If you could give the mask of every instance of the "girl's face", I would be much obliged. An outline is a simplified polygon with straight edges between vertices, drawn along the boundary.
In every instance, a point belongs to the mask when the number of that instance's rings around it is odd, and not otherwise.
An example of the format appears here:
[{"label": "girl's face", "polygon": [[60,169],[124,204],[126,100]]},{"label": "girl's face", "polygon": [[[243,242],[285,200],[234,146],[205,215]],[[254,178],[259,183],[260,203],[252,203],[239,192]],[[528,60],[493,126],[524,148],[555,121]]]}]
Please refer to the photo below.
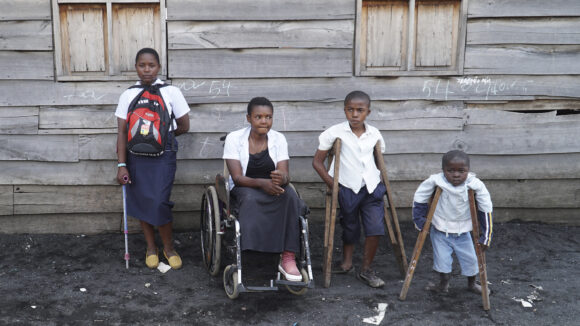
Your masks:
[{"label": "girl's face", "polygon": [[156,58],[153,54],[149,53],[142,53],[139,57],[135,65],[136,70],[139,78],[140,78],[141,84],[146,85],[151,85],[157,78],[158,73],[161,67],[159,63],[157,62]]},{"label": "girl's face", "polygon": [[469,170],[469,167],[465,161],[461,159],[457,158],[451,160],[443,169],[446,180],[454,186],[458,186],[462,184],[467,178]]},{"label": "girl's face", "polygon": [[252,131],[261,135],[266,134],[271,129],[273,121],[273,110],[268,106],[262,106],[254,106],[251,111],[251,115],[247,115],[247,120],[251,125]]}]

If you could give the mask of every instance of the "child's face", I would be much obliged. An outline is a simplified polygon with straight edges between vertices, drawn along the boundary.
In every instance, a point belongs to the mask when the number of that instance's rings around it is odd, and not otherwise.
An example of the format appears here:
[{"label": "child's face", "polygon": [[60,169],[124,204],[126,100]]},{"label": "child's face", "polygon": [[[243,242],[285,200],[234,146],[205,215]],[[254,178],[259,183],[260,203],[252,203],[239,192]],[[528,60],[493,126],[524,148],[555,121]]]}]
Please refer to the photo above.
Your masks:
[{"label": "child's face", "polygon": [[351,128],[357,128],[363,126],[365,120],[370,113],[369,103],[366,100],[354,98],[348,102],[344,109],[346,117],[350,124]]},{"label": "child's face", "polygon": [[444,174],[446,179],[454,186],[458,186],[465,182],[469,171],[469,167],[464,160],[457,158],[447,163],[447,164],[443,169]]},{"label": "child's face", "polygon": [[159,63],[157,62],[156,58],[153,54],[149,53],[142,53],[139,57],[135,65],[136,70],[139,77],[143,85],[151,85],[157,78],[158,73],[161,67]]}]

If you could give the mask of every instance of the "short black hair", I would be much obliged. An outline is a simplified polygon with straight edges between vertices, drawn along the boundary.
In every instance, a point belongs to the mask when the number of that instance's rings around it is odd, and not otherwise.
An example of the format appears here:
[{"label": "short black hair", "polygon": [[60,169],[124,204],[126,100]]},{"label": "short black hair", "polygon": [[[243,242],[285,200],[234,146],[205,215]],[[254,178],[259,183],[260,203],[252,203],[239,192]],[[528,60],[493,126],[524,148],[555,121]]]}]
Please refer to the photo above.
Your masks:
[{"label": "short black hair", "polygon": [[153,54],[158,64],[160,64],[160,60],[158,52],[155,49],[151,48],[141,48],[137,53],[135,58],[135,62],[136,64],[139,59],[139,57],[143,54]]},{"label": "short black hair", "polygon": [[358,99],[365,100],[370,108],[371,102],[370,96],[366,93],[362,91],[357,90],[349,93],[345,98],[344,102],[344,106],[346,107],[348,103],[354,99]]},{"label": "short black hair", "polygon": [[460,159],[464,161],[469,168],[470,166],[470,162],[469,155],[463,151],[459,150],[451,150],[444,154],[442,158],[442,168],[444,169],[449,163],[450,162],[455,159]]},{"label": "short black hair", "polygon": [[271,108],[272,112],[274,111],[273,104],[267,98],[263,97],[253,97],[248,104],[247,109],[247,114],[250,116],[253,110],[255,106],[267,106]]}]

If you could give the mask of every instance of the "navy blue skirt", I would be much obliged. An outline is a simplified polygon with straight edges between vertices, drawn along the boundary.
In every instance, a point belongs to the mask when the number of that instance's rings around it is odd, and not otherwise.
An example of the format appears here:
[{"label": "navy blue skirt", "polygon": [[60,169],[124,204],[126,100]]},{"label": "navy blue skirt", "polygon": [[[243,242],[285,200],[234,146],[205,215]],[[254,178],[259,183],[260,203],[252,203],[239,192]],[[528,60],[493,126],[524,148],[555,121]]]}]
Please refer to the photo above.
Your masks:
[{"label": "navy blue skirt", "polygon": [[127,153],[127,166],[132,183],[127,185],[126,190],[126,195],[127,215],[131,216],[155,226],[165,225],[173,220],[172,209],[174,205],[170,198],[176,170],[177,141],[171,132],[168,138],[166,149],[162,155],[158,157],[141,156]]}]

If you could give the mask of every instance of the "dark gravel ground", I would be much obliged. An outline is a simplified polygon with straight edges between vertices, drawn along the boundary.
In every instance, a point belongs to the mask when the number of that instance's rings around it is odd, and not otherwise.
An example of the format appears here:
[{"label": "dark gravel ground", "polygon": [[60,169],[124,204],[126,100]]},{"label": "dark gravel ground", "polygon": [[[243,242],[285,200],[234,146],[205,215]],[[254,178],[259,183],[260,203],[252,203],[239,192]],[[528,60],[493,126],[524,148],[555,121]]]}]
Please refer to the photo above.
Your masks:
[{"label": "dark gravel ground", "polygon": [[[451,283],[450,293],[446,295],[431,294],[423,289],[429,281],[437,281],[437,275],[431,271],[432,255],[429,240],[425,246],[406,301],[397,300],[403,283],[393,253],[385,241],[375,261],[375,268],[386,282],[384,289],[372,289],[357,281],[353,274],[333,276],[332,286],[326,289],[321,286],[321,267],[323,228],[321,224],[310,225],[316,287],[302,296],[293,295],[284,290],[273,293],[244,293],[235,301],[228,299],[224,292],[221,277],[210,277],[202,265],[198,232],[176,233],[176,246],[184,261],[183,269],[163,274],[144,265],[145,241],[141,234],[130,234],[131,267],[127,271],[123,260],[124,246],[122,234],[84,235],[0,235],[0,325],[296,325],[365,325],[361,319],[378,314],[374,310],[380,302],[389,304],[382,325],[580,325],[580,263],[580,227],[513,222],[495,225],[495,240],[487,253],[488,275],[492,291],[490,312],[483,311],[481,297],[466,291],[466,280],[455,271]],[[272,260],[254,257],[256,275],[245,273],[258,282],[276,275]],[[407,255],[411,255],[417,234],[410,223],[402,223]],[[530,295],[537,296],[532,308],[525,308],[512,298],[525,298]],[[339,228],[336,243],[340,245]]]}]

